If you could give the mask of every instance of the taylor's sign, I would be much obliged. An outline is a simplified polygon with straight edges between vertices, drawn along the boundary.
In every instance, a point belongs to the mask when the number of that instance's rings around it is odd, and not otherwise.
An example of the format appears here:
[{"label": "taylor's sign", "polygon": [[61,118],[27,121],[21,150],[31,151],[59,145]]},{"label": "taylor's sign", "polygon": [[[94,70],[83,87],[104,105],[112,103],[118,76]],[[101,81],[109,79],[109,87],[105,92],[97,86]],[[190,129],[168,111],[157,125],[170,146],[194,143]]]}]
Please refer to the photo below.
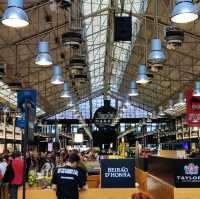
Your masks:
[{"label": "taylor's sign", "polygon": [[101,160],[101,187],[104,188],[127,188],[134,187],[135,180],[134,173],[134,160],[132,159],[105,159]]},{"label": "taylor's sign", "polygon": [[193,92],[192,90],[188,90],[186,94],[186,98],[187,112],[187,120],[188,126],[195,127],[200,127],[200,97],[198,96],[193,96]]},{"label": "taylor's sign", "polygon": [[178,187],[188,187],[199,188],[200,186],[200,159],[195,159],[189,160],[191,159],[186,159],[184,160],[178,160],[176,163],[175,182],[175,186]]}]

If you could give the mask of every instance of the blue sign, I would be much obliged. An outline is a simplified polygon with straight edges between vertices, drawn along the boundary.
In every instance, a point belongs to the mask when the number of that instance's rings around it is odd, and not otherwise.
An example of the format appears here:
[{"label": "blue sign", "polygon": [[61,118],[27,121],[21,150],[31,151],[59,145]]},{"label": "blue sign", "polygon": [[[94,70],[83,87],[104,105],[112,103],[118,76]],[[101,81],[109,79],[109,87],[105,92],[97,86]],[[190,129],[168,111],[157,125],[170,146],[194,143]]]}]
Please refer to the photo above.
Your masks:
[{"label": "blue sign", "polygon": [[19,90],[21,91],[17,92],[17,107],[21,109],[22,110],[24,109],[23,104],[25,103],[25,99],[28,99],[32,104],[33,105],[36,107],[37,95],[37,94],[36,90]]},{"label": "blue sign", "polygon": [[16,120],[16,126],[20,128],[24,129],[26,125],[26,121],[22,118],[19,119],[18,117]]},{"label": "blue sign", "polygon": [[[18,119],[17,118],[16,125],[21,128],[25,128],[27,123],[29,123],[28,129],[28,140],[33,140],[33,135],[35,127],[36,121],[36,110],[37,98],[37,94],[36,90],[28,90],[24,89],[26,90],[20,90],[17,94],[17,106],[21,111],[23,115],[25,115],[25,111],[27,107],[28,112],[27,119],[28,117],[28,121],[25,120],[25,118]],[[26,107],[25,108],[26,103],[25,105],[26,100],[29,105],[30,106]]]}]

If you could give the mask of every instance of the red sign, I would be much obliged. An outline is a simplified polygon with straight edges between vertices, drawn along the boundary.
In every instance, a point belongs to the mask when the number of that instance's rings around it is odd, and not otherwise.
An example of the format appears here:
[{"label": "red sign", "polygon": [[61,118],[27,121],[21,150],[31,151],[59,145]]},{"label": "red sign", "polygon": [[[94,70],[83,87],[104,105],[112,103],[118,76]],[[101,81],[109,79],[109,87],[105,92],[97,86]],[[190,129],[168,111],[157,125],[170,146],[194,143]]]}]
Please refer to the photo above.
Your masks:
[{"label": "red sign", "polygon": [[200,127],[200,96],[193,96],[193,90],[188,90],[186,94],[186,99],[187,115],[187,120],[188,126],[193,127]]}]

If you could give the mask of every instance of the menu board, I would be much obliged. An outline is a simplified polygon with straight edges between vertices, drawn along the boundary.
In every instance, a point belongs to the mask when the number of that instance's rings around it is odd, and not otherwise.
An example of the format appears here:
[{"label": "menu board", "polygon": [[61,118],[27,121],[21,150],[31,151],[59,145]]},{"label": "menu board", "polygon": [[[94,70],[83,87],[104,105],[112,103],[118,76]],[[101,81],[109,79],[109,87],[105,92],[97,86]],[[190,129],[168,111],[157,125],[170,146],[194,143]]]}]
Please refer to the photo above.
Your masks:
[{"label": "menu board", "polygon": [[135,166],[134,159],[102,159],[101,162],[101,187],[104,188],[129,188],[134,187],[135,182],[134,169]]}]

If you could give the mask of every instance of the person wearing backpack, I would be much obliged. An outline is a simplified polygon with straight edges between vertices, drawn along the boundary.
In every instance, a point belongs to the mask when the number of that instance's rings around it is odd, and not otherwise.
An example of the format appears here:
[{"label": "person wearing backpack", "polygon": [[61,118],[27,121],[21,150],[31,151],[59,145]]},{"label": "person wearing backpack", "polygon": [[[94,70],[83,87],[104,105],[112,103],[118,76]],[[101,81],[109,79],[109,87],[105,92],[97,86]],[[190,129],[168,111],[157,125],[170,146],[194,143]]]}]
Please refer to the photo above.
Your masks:
[{"label": "person wearing backpack", "polygon": [[18,194],[18,190],[19,186],[21,186],[23,182],[24,168],[24,162],[22,158],[21,157],[21,153],[19,152],[15,152],[13,155],[13,159],[11,163],[11,164],[13,171],[14,175],[13,178],[10,183],[10,195],[9,199],[17,199]]}]

